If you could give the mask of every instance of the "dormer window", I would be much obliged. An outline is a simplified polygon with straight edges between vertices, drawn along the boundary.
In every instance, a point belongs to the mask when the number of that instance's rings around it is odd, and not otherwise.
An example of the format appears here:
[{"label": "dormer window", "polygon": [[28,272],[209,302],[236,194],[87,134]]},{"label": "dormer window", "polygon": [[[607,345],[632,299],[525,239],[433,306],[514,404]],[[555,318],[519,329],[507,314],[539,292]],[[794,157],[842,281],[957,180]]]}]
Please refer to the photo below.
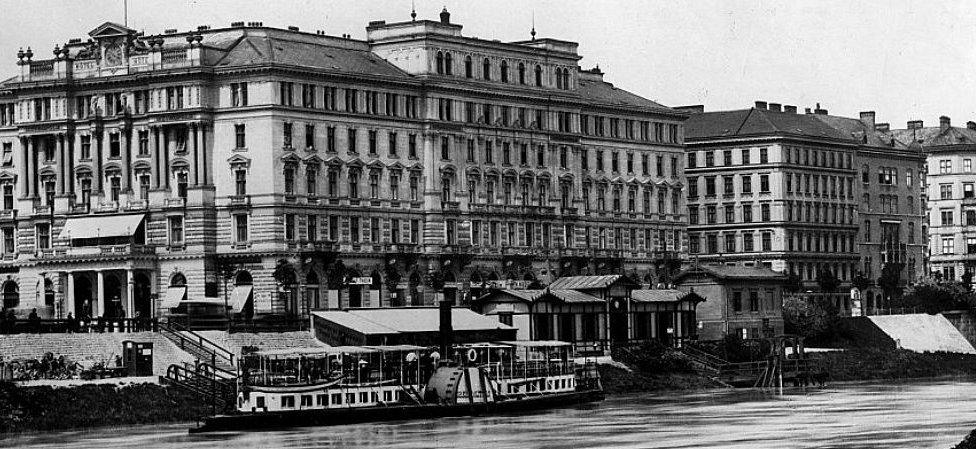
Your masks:
[{"label": "dormer window", "polygon": [[483,61],[483,79],[486,80],[491,80],[491,64],[489,59],[485,58]]}]

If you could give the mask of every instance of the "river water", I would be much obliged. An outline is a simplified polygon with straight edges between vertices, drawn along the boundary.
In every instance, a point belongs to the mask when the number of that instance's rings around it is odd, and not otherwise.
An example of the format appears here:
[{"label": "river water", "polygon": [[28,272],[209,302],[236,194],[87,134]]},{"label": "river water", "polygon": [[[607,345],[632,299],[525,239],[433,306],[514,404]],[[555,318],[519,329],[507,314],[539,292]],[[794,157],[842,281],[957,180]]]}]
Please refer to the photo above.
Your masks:
[{"label": "river water", "polygon": [[189,435],[185,425],[140,426],[23,436],[0,440],[0,446],[26,448],[142,448],[159,447],[171,449],[222,447],[267,449],[271,448],[348,447],[423,448],[436,447],[539,448],[702,448],[950,448],[976,427],[976,380],[932,380],[908,383],[851,383],[804,390],[788,389],[781,395],[752,390],[724,390],[688,393],[646,393],[614,396],[601,403],[530,414],[368,424],[247,433],[243,432]]}]

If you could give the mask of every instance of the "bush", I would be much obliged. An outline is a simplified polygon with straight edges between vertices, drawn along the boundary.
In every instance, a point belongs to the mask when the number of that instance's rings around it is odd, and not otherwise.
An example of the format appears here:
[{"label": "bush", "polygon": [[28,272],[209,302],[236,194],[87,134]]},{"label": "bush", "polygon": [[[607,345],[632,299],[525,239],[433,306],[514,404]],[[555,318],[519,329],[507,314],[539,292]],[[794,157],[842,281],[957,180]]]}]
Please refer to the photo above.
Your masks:
[{"label": "bush", "polygon": [[652,341],[634,346],[614,347],[612,353],[614,360],[621,362],[644,374],[655,375],[660,374],[683,373],[692,372],[692,368],[688,360],[679,352],[657,341]]}]

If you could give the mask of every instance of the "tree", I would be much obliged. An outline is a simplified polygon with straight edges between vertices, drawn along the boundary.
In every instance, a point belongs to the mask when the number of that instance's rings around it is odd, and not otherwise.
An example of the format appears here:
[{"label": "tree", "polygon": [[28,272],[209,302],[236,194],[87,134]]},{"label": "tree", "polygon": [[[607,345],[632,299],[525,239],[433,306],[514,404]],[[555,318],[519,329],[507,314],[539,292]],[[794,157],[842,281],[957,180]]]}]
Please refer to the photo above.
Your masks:
[{"label": "tree", "polygon": [[870,285],[870,280],[864,276],[863,272],[858,271],[858,272],[853,278],[851,282],[852,286],[860,291],[867,289]]},{"label": "tree", "polygon": [[823,268],[818,273],[816,281],[822,293],[833,293],[838,289],[840,282],[838,278],[828,268]]},{"label": "tree", "polygon": [[828,341],[836,327],[839,312],[833,302],[825,299],[815,298],[790,297],[783,300],[783,314],[786,333],[795,334],[808,338],[812,341]]},{"label": "tree", "polygon": [[972,310],[976,304],[976,295],[965,290],[963,284],[956,282],[942,282],[935,278],[928,278],[919,281],[907,289],[903,296],[892,301],[893,307],[914,308],[921,312],[932,314],[950,310],[967,309]]},{"label": "tree", "polygon": [[961,283],[967,292],[973,291],[972,290],[973,272],[968,268],[963,274],[961,278]]},{"label": "tree", "polygon": [[791,271],[788,275],[783,285],[783,290],[788,293],[795,293],[799,292],[802,288],[802,282],[800,277],[796,273]]},{"label": "tree", "polygon": [[904,263],[896,263],[890,262],[885,264],[882,270],[882,275],[878,278],[877,283],[882,289],[886,297],[890,298],[893,297],[900,296],[901,290],[901,273],[904,269],[905,265]]}]

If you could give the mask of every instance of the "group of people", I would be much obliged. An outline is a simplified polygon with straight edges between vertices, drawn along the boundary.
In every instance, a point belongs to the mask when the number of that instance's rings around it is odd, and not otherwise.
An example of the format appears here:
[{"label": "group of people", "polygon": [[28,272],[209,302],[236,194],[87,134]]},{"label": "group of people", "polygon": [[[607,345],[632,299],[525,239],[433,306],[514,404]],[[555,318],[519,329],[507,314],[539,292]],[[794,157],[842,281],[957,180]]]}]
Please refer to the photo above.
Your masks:
[{"label": "group of people", "polygon": [[12,381],[45,380],[60,380],[76,378],[80,377],[82,369],[78,363],[68,360],[62,355],[55,358],[53,353],[47,351],[41,359],[31,359],[4,361],[0,358],[0,379]]},{"label": "group of people", "polygon": [[26,318],[18,318],[13,308],[0,311],[0,334],[58,332],[76,333],[103,332],[125,332],[152,331],[155,327],[155,320],[142,316],[140,312],[136,312],[135,317],[126,320],[124,310],[117,310],[113,316],[106,316],[92,317],[89,313],[80,318],[76,317],[70,311],[64,320],[41,320],[35,307]]}]

